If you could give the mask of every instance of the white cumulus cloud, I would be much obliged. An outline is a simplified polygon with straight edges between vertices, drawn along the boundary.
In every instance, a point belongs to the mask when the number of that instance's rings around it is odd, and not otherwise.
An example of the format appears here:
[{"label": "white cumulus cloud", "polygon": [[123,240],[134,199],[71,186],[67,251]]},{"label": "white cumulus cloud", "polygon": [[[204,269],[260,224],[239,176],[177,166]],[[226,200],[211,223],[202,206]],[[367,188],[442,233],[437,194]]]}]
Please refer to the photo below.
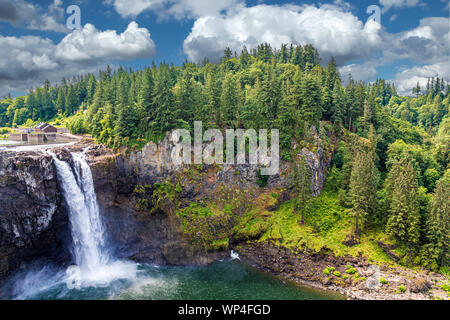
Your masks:
[{"label": "white cumulus cloud", "polygon": [[222,55],[224,48],[229,47],[233,50],[239,52],[243,45],[252,48],[263,42],[267,42],[278,49],[284,43],[302,44],[300,45],[312,44],[319,50],[325,61],[334,56],[339,64],[372,55],[380,45],[381,41],[379,34],[381,26],[372,20],[365,24],[350,12],[346,11],[335,5],[325,5],[321,7],[309,6],[292,6],[259,5],[251,7],[243,7],[238,10],[230,11],[223,15],[202,17],[196,20],[192,30],[184,42],[184,51],[191,61],[202,61],[205,57],[216,62]]},{"label": "white cumulus cloud", "polygon": [[97,30],[93,25],[86,25],[82,29],[74,31],[68,35],[58,44],[49,39],[36,36],[8,37],[0,36],[0,86],[0,96],[4,95],[11,91],[26,91],[33,87],[42,85],[44,81],[59,82],[62,77],[70,78],[71,76],[97,72],[101,68],[105,68],[109,62],[119,60],[131,60],[141,58],[149,58],[154,55],[156,47],[147,29],[139,28],[135,22],[131,22],[126,30],[120,34],[113,30],[101,31]]},{"label": "white cumulus cloud", "polygon": [[396,75],[394,79],[391,79],[391,81],[395,82],[397,90],[400,94],[405,95],[412,95],[412,88],[416,86],[418,81],[422,89],[426,88],[426,85],[429,78],[437,77],[444,78],[448,83],[450,80],[450,63],[448,60],[437,63],[428,65],[421,66],[417,66],[412,68],[406,69]]},{"label": "white cumulus cloud", "polygon": [[383,8],[383,12],[387,12],[390,8],[395,7],[399,8],[404,7],[414,7],[418,5],[419,5],[419,0],[381,0],[379,1]]},{"label": "white cumulus cloud", "polygon": [[106,0],[105,3],[114,6],[115,10],[123,17],[135,17],[146,11],[152,11],[162,18],[175,17],[176,19],[191,18],[195,18],[208,15],[215,15],[220,14],[223,10],[227,10],[235,7],[244,2],[244,0],[223,0],[219,1],[209,0],[136,0],[132,1],[126,0]]},{"label": "white cumulus cloud", "polygon": [[56,49],[56,57],[71,61],[83,61],[101,58],[106,58],[116,60],[129,60],[152,57],[155,53],[156,47],[154,42],[151,38],[150,32],[144,28],[140,28],[136,22],[131,22],[123,33],[119,34],[114,30],[99,31],[92,24],[86,24],[82,29],[74,31],[65,37],[58,45]]},{"label": "white cumulus cloud", "polygon": [[67,32],[68,30],[64,24],[64,9],[62,0],[54,0],[47,9],[42,8],[40,5],[31,3],[24,0],[0,0],[0,21],[6,21],[10,23],[14,26],[23,26],[28,29],[44,31]]}]

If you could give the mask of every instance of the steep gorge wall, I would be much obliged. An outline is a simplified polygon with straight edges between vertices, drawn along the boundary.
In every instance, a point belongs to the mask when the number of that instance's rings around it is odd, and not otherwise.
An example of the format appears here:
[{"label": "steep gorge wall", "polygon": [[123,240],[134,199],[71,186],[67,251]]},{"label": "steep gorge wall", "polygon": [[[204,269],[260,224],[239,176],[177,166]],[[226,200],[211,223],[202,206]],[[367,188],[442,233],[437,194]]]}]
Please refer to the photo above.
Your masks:
[{"label": "steep gorge wall", "polygon": [[70,239],[68,220],[66,211],[58,185],[56,174],[51,156],[39,154],[0,152],[0,277],[13,271],[23,262],[30,262],[39,257],[47,257],[53,260],[60,261],[70,259],[69,249]]}]

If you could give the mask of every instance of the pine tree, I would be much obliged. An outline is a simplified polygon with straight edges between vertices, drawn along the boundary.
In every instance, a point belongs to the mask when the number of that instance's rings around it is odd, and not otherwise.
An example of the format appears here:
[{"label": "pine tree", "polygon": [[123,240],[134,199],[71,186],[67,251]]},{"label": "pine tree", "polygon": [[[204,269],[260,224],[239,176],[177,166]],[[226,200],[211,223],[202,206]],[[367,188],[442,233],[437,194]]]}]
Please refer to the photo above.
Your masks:
[{"label": "pine tree", "polygon": [[68,116],[72,115],[77,109],[78,105],[77,106],[78,101],[75,89],[74,89],[73,85],[70,85],[68,89],[68,91],[65,98],[66,98],[65,103],[65,115]]},{"label": "pine tree", "polygon": [[231,73],[227,73],[223,82],[222,87],[221,100],[220,98],[221,104],[221,117],[220,121],[221,123],[221,127],[226,127],[230,128],[235,118],[236,105],[238,104],[238,99],[237,84],[235,76]]},{"label": "pine tree", "polygon": [[301,83],[300,92],[300,101],[301,99],[300,111],[302,118],[308,123],[313,124],[317,124],[322,117],[323,110],[322,103],[322,96],[321,92],[320,85],[317,78],[313,75],[309,73],[304,76]]},{"label": "pine tree", "polygon": [[343,89],[337,81],[336,81],[333,92],[332,97],[332,112],[331,119],[334,123],[342,125],[344,122],[344,115],[345,97]]},{"label": "pine tree", "polygon": [[349,196],[352,204],[352,215],[355,220],[355,233],[358,237],[362,229],[365,225],[368,216],[375,213],[376,209],[376,197],[377,185],[375,173],[375,156],[376,142],[372,141],[366,142],[358,148],[353,161],[350,182]]},{"label": "pine tree", "polygon": [[152,132],[161,135],[175,128],[176,122],[174,110],[175,98],[172,89],[173,86],[169,67],[166,65],[162,65],[156,73],[155,78],[153,105],[155,106],[150,117],[151,121],[150,126]]},{"label": "pine tree", "polygon": [[[183,72],[183,74],[176,85],[175,96],[177,112],[177,118],[187,122],[191,128],[193,127],[194,117],[194,113],[198,114],[199,106],[199,93],[195,81],[192,76],[192,71],[188,65]],[[203,120],[198,118],[194,120]]]},{"label": "pine tree", "polygon": [[206,101],[205,110],[205,115],[210,119],[209,124],[212,127],[217,126],[220,121],[220,96],[221,90],[214,71],[213,70],[209,70],[206,77],[205,90],[205,97]]},{"label": "pine tree", "polygon": [[140,128],[144,136],[150,129],[149,125],[151,120],[152,109],[154,108],[153,101],[154,88],[153,77],[151,69],[147,69],[143,72],[137,100],[136,111],[140,120],[139,128]]},{"label": "pine tree", "polygon": [[418,187],[417,176],[412,164],[412,160],[405,157],[394,164],[392,169],[387,178],[387,188],[389,207],[389,216],[385,231],[400,242],[406,245],[410,258],[419,243],[420,233],[420,220],[418,196]]},{"label": "pine tree", "polygon": [[341,80],[339,72],[338,73],[336,62],[334,57],[332,57],[330,62],[327,67],[326,72],[326,85],[330,91],[334,90],[335,85],[339,85],[341,84]]},{"label": "pine tree", "polygon": [[261,102],[263,110],[262,111],[263,120],[264,122],[260,124],[260,128],[267,128],[271,126],[272,122],[277,114],[278,110],[280,86],[274,68],[273,70],[273,65],[267,66],[267,68],[260,86],[258,87],[257,98]]},{"label": "pine tree", "polygon": [[58,89],[56,104],[55,105],[57,109],[57,112],[62,114],[66,109],[66,100],[65,96],[64,87],[60,86]]},{"label": "pine tree", "polygon": [[418,81],[416,87],[413,88],[412,93],[416,95],[417,97],[418,98],[421,94],[421,88],[419,83]]},{"label": "pine tree", "polygon": [[301,212],[301,223],[303,226],[304,222],[305,211],[312,196],[311,187],[311,174],[308,165],[304,156],[300,155],[299,159],[294,162],[292,179],[295,192],[294,209],[294,213]]},{"label": "pine tree", "polygon": [[440,266],[448,265],[449,262],[448,257],[448,249],[450,241],[450,170],[447,170],[446,175],[437,183],[431,206],[430,214],[427,223],[427,239],[432,247],[435,259]]}]

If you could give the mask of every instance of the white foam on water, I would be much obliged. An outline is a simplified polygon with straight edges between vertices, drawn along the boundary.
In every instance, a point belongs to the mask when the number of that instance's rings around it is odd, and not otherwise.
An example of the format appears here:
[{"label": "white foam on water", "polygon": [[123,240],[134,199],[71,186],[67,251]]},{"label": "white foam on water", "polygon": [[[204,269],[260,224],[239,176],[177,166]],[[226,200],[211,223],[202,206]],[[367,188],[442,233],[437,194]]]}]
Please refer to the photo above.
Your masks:
[{"label": "white foam on water", "polygon": [[240,260],[239,254],[238,253],[233,251],[232,249],[230,255],[230,256],[232,260]]}]

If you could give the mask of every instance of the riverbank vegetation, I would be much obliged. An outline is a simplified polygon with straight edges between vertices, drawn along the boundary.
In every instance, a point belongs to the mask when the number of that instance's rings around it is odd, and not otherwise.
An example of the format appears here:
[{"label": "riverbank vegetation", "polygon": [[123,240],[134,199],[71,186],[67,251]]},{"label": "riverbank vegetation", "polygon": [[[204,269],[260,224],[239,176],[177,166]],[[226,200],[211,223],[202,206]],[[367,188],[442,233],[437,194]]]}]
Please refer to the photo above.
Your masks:
[{"label": "riverbank vegetation", "polygon": [[[230,209],[217,210],[210,204],[195,204],[177,213],[186,232],[194,240],[202,241],[202,246],[216,248],[228,246],[229,236],[276,240],[283,246],[295,248],[327,248],[337,254],[363,255],[378,261],[391,261],[395,255],[401,264],[438,270],[449,266],[450,166],[450,86],[439,78],[430,79],[426,88],[414,87],[413,96],[399,96],[393,83],[381,79],[370,84],[342,78],[333,59],[324,67],[316,49],[311,46],[284,46],[277,50],[264,43],[253,50],[243,49],[239,55],[226,49],[220,64],[206,62],[199,64],[185,63],[182,67],[161,63],[137,72],[123,68],[101,71],[98,77],[87,75],[63,80],[56,87],[47,82],[24,97],[0,101],[0,126],[16,127],[30,121],[66,120],[72,133],[92,134],[96,141],[114,148],[125,146],[142,146],[150,140],[157,141],[173,128],[193,129],[193,121],[203,121],[203,128],[226,128],[279,129],[282,159],[297,162],[293,184],[296,196],[273,213],[262,215],[256,211],[238,212],[239,219],[231,221],[236,226],[243,226],[239,230],[227,229],[225,233],[215,231],[229,225],[229,218],[235,215]],[[336,145],[324,192],[317,198],[311,197],[305,185],[307,171],[297,156],[303,146],[316,151],[317,146],[308,142],[312,131],[323,140],[331,139],[326,135],[333,131]],[[392,247],[392,255],[388,257],[376,242]],[[196,230],[203,230],[199,236]]]}]

